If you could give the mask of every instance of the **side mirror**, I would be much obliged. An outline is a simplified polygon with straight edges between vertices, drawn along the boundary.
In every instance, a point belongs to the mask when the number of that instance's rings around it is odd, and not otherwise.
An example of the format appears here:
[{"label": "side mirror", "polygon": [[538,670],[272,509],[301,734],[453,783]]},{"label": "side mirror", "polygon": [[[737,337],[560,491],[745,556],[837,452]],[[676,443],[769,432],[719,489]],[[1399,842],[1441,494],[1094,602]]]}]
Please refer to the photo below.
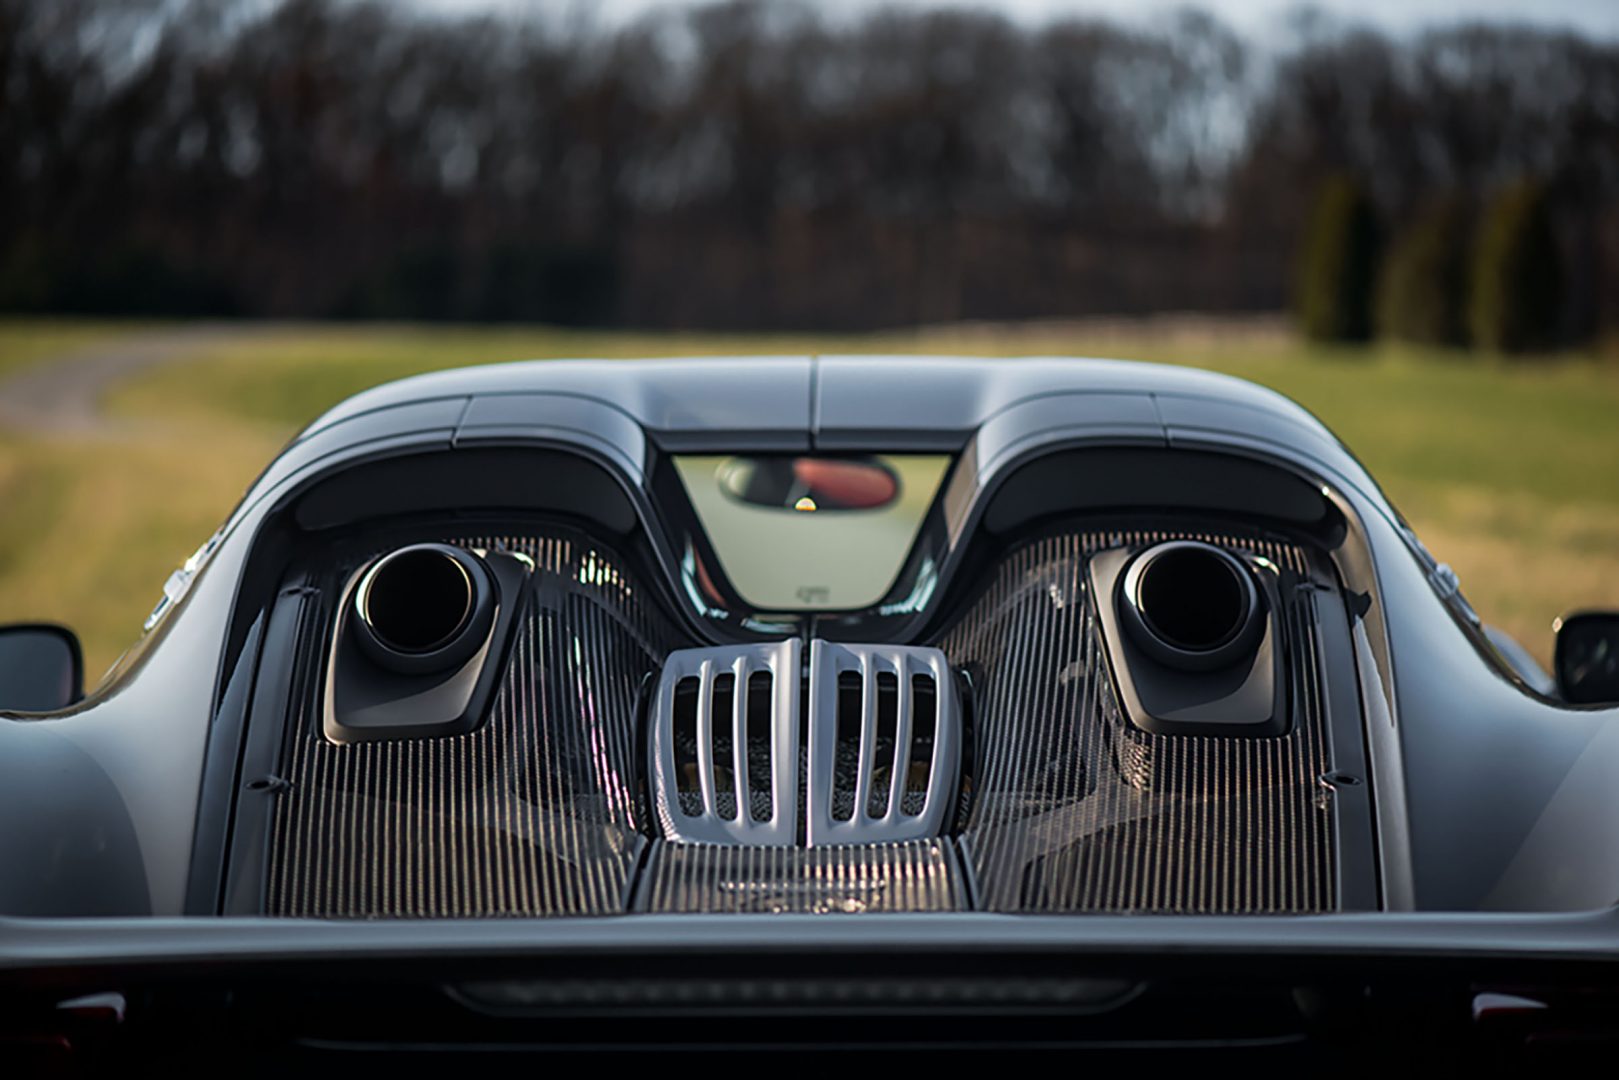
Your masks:
[{"label": "side mirror", "polygon": [[83,698],[83,668],[82,651],[76,635],[65,627],[47,624],[20,624],[0,627],[0,710],[45,712],[64,708]]},{"label": "side mirror", "polygon": [[1559,618],[1554,625],[1556,636],[1554,663],[1556,683],[1562,699],[1571,704],[1588,704],[1619,703],[1619,612],[1584,612]]}]

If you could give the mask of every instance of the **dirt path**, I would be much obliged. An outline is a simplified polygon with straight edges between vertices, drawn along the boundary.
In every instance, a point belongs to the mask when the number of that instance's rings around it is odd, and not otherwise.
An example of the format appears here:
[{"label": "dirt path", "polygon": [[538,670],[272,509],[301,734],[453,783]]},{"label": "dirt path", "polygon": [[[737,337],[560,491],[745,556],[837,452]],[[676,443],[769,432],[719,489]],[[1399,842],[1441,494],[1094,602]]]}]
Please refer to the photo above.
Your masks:
[{"label": "dirt path", "polygon": [[113,434],[122,426],[103,411],[104,394],[115,384],[162,365],[189,359],[210,349],[251,336],[275,332],[277,328],[229,323],[199,323],[108,341],[33,364],[0,381],[0,431],[53,435],[87,436]]}]

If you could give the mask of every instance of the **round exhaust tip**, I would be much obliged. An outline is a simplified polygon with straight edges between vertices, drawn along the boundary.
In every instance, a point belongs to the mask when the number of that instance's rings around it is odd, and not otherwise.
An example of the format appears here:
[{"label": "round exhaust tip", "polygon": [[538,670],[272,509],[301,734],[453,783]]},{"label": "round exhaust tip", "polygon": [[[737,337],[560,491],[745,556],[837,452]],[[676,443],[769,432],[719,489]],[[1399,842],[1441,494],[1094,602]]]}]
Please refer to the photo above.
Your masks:
[{"label": "round exhaust tip", "polygon": [[487,637],[493,622],[495,598],[489,571],[475,554],[450,545],[431,543],[403,547],[380,558],[365,572],[356,591],[351,617],[356,640],[365,654],[381,667],[402,674],[422,674],[447,670],[468,661]]},{"label": "round exhaust tip", "polygon": [[1209,671],[1227,667],[1254,654],[1263,634],[1259,592],[1247,567],[1227,551],[1200,541],[1173,541],[1152,546],[1135,557],[1123,575],[1119,608],[1124,626],[1137,645],[1150,656],[1168,666],[1187,671]]}]

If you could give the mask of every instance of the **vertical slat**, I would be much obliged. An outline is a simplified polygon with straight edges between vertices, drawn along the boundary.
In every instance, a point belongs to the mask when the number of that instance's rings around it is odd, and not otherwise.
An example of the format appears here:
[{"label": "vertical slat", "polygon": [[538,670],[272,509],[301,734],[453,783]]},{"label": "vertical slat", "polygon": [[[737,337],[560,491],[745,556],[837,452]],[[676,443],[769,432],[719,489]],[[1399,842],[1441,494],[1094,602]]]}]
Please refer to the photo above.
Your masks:
[{"label": "vertical slat", "polygon": [[739,826],[745,826],[752,821],[748,774],[748,739],[747,724],[748,694],[747,681],[750,673],[747,656],[743,654],[737,657],[732,666],[733,680],[732,711],[731,725],[732,730],[733,781]]},{"label": "vertical slat", "polygon": [[696,724],[699,785],[704,815],[713,816],[717,811],[715,764],[713,758],[713,737],[712,718],[713,678],[712,663],[706,660],[700,665]]},{"label": "vertical slat", "polygon": [[856,777],[855,799],[852,820],[858,822],[869,821],[868,803],[876,750],[876,722],[877,706],[876,679],[869,654],[860,654],[861,691],[861,714],[860,739]]},{"label": "vertical slat", "polygon": [[889,795],[883,820],[890,823],[897,821],[900,816],[910,757],[910,747],[913,728],[911,712],[913,706],[907,657],[902,654],[891,659],[897,670],[896,728],[893,743]]}]

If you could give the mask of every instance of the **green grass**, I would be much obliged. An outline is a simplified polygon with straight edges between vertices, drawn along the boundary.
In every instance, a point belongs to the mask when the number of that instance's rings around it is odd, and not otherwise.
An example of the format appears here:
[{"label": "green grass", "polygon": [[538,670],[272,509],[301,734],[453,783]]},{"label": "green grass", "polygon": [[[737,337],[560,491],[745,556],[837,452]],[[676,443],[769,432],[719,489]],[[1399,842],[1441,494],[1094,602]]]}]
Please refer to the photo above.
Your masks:
[{"label": "green grass", "polygon": [[134,640],[168,573],[219,525],[257,471],[279,448],[276,439],[216,424],[179,430],[80,440],[7,438],[0,445],[0,622],[43,620],[67,623],[80,633],[92,682]]},{"label": "green grass", "polygon": [[39,361],[69,356],[80,350],[132,332],[138,328],[137,324],[95,320],[71,321],[44,319],[0,319],[0,379]]},{"label": "green grass", "polygon": [[229,415],[293,430],[344,398],[379,383],[443,368],[530,359],[779,354],[842,350],[871,351],[873,338],[787,335],[642,334],[570,331],[535,327],[447,327],[386,325],[327,325],[288,337],[277,335],[245,340],[239,345],[157,372],[113,396],[112,409],[129,416],[163,405],[177,406],[193,414]]},{"label": "green grass", "polygon": [[[118,416],[117,434],[70,441],[14,438],[0,445],[0,619],[53,618],[80,626],[92,664],[108,663],[132,638],[168,570],[210,532],[281,443],[299,426],[349,394],[383,381],[448,366],[533,358],[832,352],[906,352],[988,355],[1099,355],[1189,364],[1254,379],[1299,401],[1323,419],[1356,452],[1439,557],[1455,565],[1475,606],[1547,660],[1552,617],[1570,608],[1619,604],[1619,364],[1578,356],[1516,362],[1409,349],[1321,350],[1302,345],[1275,327],[1151,324],[970,326],[859,337],[666,335],[567,332],[535,327],[312,326],[251,333],[215,353],[148,373],[111,393],[108,407]],[[0,322],[0,343],[16,334]]]}]

